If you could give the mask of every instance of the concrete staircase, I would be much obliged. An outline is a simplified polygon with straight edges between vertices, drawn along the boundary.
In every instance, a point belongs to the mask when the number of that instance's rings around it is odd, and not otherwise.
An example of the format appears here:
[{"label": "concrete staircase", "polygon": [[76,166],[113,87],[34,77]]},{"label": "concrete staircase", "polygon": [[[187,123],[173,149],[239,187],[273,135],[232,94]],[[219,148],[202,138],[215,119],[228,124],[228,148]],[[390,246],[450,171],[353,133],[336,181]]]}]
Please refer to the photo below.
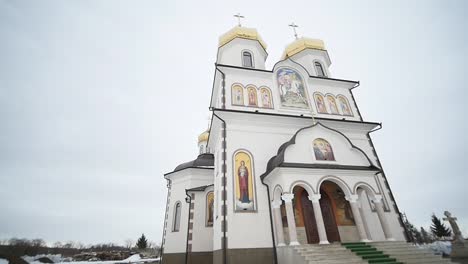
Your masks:
[{"label": "concrete staircase", "polygon": [[449,259],[443,258],[439,255],[434,254],[428,250],[419,248],[409,243],[402,241],[397,241],[393,242],[371,242],[367,244],[372,246],[386,254],[394,258],[398,261],[408,264],[431,263],[454,263]]},{"label": "concrete staircase", "polygon": [[322,245],[312,244],[303,244],[295,247],[295,251],[305,259],[304,263],[313,264],[341,264],[345,263],[350,264],[363,264],[368,262],[365,261],[360,257],[348,250],[344,247],[339,244]]},{"label": "concrete staircase", "polygon": [[352,242],[350,243],[342,243],[342,247],[343,246],[369,263],[390,264],[404,264],[401,262],[397,261],[397,259],[370,245],[363,242]]}]

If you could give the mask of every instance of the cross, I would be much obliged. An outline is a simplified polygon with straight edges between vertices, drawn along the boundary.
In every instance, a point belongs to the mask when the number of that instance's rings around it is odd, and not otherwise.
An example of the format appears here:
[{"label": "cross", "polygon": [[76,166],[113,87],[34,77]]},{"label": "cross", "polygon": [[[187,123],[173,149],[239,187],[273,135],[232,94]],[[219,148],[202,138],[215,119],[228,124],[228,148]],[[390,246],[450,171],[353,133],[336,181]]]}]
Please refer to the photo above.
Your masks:
[{"label": "cross", "polygon": [[296,29],[298,26],[298,24],[297,26],[294,22],[289,25],[289,26],[293,28],[295,38],[298,39],[298,35],[297,34]]},{"label": "cross", "polygon": [[243,16],[239,13],[238,13],[235,15],[233,16],[236,17],[238,20],[238,26],[241,27],[242,26],[241,23],[241,19],[246,17]]},{"label": "cross", "polygon": [[211,116],[209,114],[207,117],[207,125],[208,123],[207,128],[210,129],[211,120]]}]

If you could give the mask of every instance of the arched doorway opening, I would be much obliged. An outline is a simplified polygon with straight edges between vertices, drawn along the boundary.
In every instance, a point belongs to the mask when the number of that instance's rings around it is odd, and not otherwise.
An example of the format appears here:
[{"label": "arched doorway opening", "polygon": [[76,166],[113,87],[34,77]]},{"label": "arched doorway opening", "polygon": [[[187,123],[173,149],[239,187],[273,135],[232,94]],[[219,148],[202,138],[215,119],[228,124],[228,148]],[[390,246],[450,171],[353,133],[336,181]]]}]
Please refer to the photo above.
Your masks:
[{"label": "arched doorway opening", "polygon": [[313,207],[311,202],[309,199],[309,193],[303,188],[299,186],[295,186],[293,190],[294,195],[295,199],[294,209],[297,229],[299,238],[301,237],[301,232],[304,232],[305,238],[303,242],[306,242],[310,244],[314,244],[319,243],[319,239],[315,217]]},{"label": "arched doorway opening", "polygon": [[346,195],[342,188],[332,181],[324,181],[320,187],[320,192],[321,196],[320,203],[322,214],[327,236],[329,242],[352,241],[359,241],[359,239],[350,203],[346,199]]}]

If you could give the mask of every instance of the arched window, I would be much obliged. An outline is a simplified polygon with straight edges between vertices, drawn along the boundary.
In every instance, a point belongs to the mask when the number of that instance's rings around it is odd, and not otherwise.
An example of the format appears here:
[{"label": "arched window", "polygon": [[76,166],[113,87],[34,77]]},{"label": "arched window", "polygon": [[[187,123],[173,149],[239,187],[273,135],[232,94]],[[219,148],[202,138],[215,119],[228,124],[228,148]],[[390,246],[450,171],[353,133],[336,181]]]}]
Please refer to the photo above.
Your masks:
[{"label": "arched window", "polygon": [[314,62],[315,67],[317,75],[317,76],[322,77],[327,77],[321,63],[316,61],[317,62]]},{"label": "arched window", "polygon": [[174,211],[173,228],[173,232],[178,232],[180,228],[181,209],[181,204],[178,200],[175,205],[174,207]]},{"label": "arched window", "polygon": [[247,67],[252,68],[253,66],[253,60],[252,55],[251,53],[247,51],[243,51],[242,54],[242,63],[244,67]]}]

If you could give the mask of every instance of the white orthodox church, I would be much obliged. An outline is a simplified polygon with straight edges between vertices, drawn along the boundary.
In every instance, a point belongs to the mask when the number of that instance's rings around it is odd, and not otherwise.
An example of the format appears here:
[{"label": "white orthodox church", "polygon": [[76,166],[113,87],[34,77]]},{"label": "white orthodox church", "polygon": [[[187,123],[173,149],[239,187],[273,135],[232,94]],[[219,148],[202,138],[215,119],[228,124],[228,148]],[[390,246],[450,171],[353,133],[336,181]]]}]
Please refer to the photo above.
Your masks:
[{"label": "white orthodox church", "polygon": [[[270,69],[266,69],[267,46],[255,29],[237,26],[220,37],[210,104],[212,114],[211,127],[198,137],[199,155],[195,160],[184,163],[164,175],[168,186],[167,204],[164,226],[162,263],[316,263],[300,254],[308,246],[326,248],[343,247],[348,242],[406,241],[406,235],[398,209],[370,136],[375,131],[381,129],[381,124],[363,120],[352,91],[360,85],[358,81],[333,78],[330,70],[331,60],[323,41],[317,39],[299,38],[287,46],[281,59]],[[350,261],[333,263],[362,263]]]}]

